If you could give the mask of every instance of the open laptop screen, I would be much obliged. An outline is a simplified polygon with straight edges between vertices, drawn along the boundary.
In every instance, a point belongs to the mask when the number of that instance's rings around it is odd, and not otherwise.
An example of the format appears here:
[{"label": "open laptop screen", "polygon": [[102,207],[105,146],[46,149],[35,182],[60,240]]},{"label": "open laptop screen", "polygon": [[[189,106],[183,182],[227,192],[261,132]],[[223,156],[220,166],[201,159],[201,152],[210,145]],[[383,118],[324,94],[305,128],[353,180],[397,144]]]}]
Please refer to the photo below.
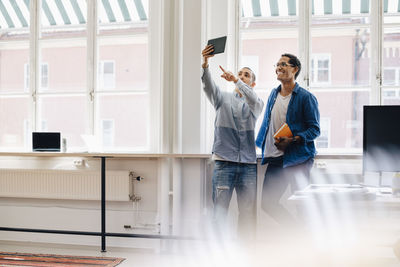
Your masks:
[{"label": "open laptop screen", "polygon": [[60,132],[32,132],[32,147],[33,151],[56,151],[56,152],[60,151]]}]

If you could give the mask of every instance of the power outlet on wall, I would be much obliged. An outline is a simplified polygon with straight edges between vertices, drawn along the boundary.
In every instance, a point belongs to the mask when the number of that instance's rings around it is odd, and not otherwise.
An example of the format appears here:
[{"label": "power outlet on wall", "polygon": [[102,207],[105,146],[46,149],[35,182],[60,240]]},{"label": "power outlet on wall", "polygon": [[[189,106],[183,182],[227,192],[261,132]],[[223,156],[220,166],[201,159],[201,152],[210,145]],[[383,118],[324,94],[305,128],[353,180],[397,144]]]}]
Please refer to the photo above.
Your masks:
[{"label": "power outlet on wall", "polygon": [[84,160],[82,159],[74,159],[73,161],[73,165],[76,166],[83,166],[84,164]]}]

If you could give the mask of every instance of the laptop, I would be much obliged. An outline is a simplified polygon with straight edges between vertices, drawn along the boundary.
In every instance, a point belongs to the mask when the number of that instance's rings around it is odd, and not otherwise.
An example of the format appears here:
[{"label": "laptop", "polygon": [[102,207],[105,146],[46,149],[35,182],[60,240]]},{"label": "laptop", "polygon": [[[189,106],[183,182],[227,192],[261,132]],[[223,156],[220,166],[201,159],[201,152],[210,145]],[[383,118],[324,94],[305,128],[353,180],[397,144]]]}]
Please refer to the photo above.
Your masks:
[{"label": "laptop", "polygon": [[43,151],[56,152],[60,152],[61,145],[60,136],[61,138],[60,132],[32,132],[32,150],[35,151]]}]

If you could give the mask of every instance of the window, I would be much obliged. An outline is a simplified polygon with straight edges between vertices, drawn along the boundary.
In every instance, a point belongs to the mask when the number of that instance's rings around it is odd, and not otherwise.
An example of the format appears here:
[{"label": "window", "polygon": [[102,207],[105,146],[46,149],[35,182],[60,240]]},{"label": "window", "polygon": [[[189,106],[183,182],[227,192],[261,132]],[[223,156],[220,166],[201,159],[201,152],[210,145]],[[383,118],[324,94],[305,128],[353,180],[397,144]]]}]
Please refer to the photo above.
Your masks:
[{"label": "window", "polygon": [[102,89],[114,89],[115,87],[115,72],[114,61],[102,61],[100,62],[99,71],[99,88]]},{"label": "window", "polygon": [[385,67],[383,71],[383,80],[385,85],[394,86],[399,86],[400,84],[400,78],[399,74],[400,72],[400,68],[398,67]]},{"label": "window", "polygon": [[41,89],[46,89],[48,88],[49,74],[48,64],[47,63],[43,63],[41,64],[41,68],[40,77],[41,77],[40,81],[41,81],[40,85]]},{"label": "window", "polygon": [[321,133],[319,137],[315,141],[317,149],[326,149],[330,147],[330,141],[331,127],[330,122],[331,124],[331,119],[326,117],[321,117],[320,119],[320,123]]},{"label": "window", "polygon": [[[283,52],[292,53],[300,57],[303,67],[297,82],[314,94],[318,99],[321,117],[321,136],[316,142],[317,146],[327,152],[362,152],[362,113],[364,105],[375,104],[381,98],[380,104],[400,104],[400,27],[400,6],[398,0],[364,1],[320,0],[298,1],[282,1],[240,0],[239,23],[240,34],[238,42],[239,48],[239,60],[245,61],[248,56],[258,57],[260,73],[256,91],[262,99],[266,100],[271,90],[279,84],[275,79],[273,67],[268,67],[268,62],[272,65]],[[383,23],[383,39],[376,33],[371,30]],[[376,13],[378,5],[382,5],[383,17]],[[375,64],[379,58],[383,58],[381,64]],[[378,99],[378,92],[382,92],[382,97]],[[382,84],[378,81],[381,73]],[[311,12],[301,13],[303,9]],[[376,49],[382,46],[382,51]]]},{"label": "window", "polygon": [[30,79],[30,75],[29,64],[24,64],[24,92],[29,92]]},{"label": "window", "polygon": [[[43,89],[47,89],[48,87],[48,78],[49,80],[48,72],[49,72],[47,63],[42,63],[41,66],[41,70],[40,75],[41,73],[41,80],[40,78],[41,84],[41,88]],[[24,90],[25,92],[29,92],[30,76],[30,71],[29,64],[24,64]]]},{"label": "window", "polygon": [[[239,57],[239,66],[249,66],[256,74],[256,82],[255,91],[258,95],[265,103],[272,89],[278,86],[280,82],[276,81],[274,64],[279,60],[280,56],[284,53],[298,54],[298,34],[299,20],[297,8],[299,1],[263,1],[241,0],[241,16],[239,20],[239,46],[240,50]],[[261,115],[256,124],[255,134],[257,132],[262,122]]]},{"label": "window", "polygon": [[317,85],[329,85],[331,81],[331,62],[330,55],[328,54],[313,54],[311,58],[311,69],[310,73],[311,79],[311,83]]},{"label": "window", "polygon": [[[158,133],[152,130],[159,114],[156,109],[150,109],[150,101],[157,102],[159,90],[156,85],[150,90],[149,84],[150,76],[148,55],[158,49],[156,45],[150,46],[148,41],[149,23],[149,3],[156,0],[123,0],[119,1],[55,0],[27,1],[18,0],[2,8],[0,17],[8,17],[0,20],[1,35],[0,42],[0,112],[0,123],[7,126],[0,128],[0,147],[17,150],[26,146],[27,127],[32,131],[46,130],[51,131],[60,131],[68,140],[68,146],[72,149],[86,146],[81,135],[94,135],[105,138],[102,143],[107,150],[147,151],[156,148]],[[30,25],[31,17],[37,13],[30,10],[39,10],[40,15],[37,19],[37,25]],[[152,25],[158,25],[156,16]],[[31,73],[35,74],[32,82]],[[154,33],[153,40],[158,39]]]},{"label": "window", "polygon": [[102,128],[102,133],[103,147],[107,148],[108,147],[112,147],[114,144],[114,120],[102,120],[102,124],[101,122]]},{"label": "window", "polygon": [[400,33],[400,26],[399,28],[400,19],[399,6],[397,2],[390,0],[384,2],[383,31],[382,58],[382,91],[381,89],[382,95],[381,100],[383,105],[400,105]]}]

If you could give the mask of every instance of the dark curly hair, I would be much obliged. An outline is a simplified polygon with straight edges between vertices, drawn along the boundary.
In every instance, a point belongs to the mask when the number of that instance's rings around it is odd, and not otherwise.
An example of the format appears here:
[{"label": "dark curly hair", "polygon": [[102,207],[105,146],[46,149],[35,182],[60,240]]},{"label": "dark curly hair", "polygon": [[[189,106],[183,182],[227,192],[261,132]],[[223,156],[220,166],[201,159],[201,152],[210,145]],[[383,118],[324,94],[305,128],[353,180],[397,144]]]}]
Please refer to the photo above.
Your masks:
[{"label": "dark curly hair", "polygon": [[295,79],[297,78],[301,70],[301,63],[299,59],[294,55],[293,54],[285,53],[286,54],[282,54],[281,57],[288,57],[289,59],[289,64],[290,64],[294,67],[298,67],[298,70],[295,75]]}]

